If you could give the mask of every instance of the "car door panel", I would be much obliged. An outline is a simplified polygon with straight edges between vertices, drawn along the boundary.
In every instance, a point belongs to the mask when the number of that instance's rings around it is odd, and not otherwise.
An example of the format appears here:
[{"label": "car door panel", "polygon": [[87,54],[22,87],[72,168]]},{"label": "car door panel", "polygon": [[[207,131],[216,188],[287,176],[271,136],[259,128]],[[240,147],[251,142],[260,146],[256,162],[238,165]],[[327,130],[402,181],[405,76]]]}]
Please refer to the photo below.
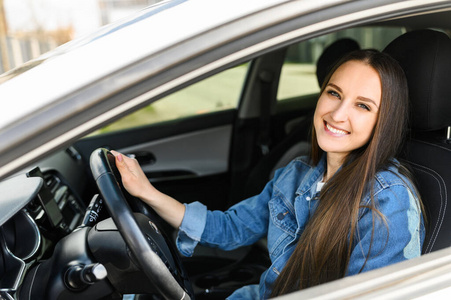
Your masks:
[{"label": "car door panel", "polygon": [[117,150],[127,154],[137,155],[148,178],[157,188],[182,202],[200,201],[213,209],[221,209],[225,207],[228,190],[228,177],[229,155],[233,122],[236,110],[223,111],[190,117],[127,130],[108,133],[96,136],[88,137],[79,141],[74,146],[88,162],[90,153],[99,146]]},{"label": "car door panel", "polygon": [[167,180],[176,180],[187,177],[194,178],[226,173],[228,169],[228,161],[230,145],[230,140],[232,129],[231,125],[220,126],[156,140],[123,148],[117,150],[126,154],[145,153],[155,158],[146,164],[141,164],[142,169],[148,176],[151,182],[155,182]]}]

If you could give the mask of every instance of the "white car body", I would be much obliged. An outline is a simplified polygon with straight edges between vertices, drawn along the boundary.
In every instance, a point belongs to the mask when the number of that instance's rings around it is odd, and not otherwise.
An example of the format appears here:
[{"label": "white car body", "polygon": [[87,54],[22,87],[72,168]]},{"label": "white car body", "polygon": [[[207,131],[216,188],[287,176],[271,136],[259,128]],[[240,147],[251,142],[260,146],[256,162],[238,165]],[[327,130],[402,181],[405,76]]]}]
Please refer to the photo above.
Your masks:
[{"label": "white car body", "polygon": [[[130,18],[105,27],[93,34],[71,42],[5,75],[0,86],[0,98],[4,106],[0,111],[0,179],[4,179],[41,160],[103,126],[153,102],[170,93],[213,74],[294,42],[304,40],[340,29],[390,20],[442,11],[451,12],[451,0],[366,1],[256,0],[241,1],[177,0],[161,2]],[[282,299],[364,299],[437,298],[451,294],[451,249],[444,249],[409,261],[280,297]],[[254,103],[244,102],[239,114],[249,117],[255,116],[258,109]],[[446,24],[451,30],[451,18]],[[29,65],[35,66],[27,71]]]}]

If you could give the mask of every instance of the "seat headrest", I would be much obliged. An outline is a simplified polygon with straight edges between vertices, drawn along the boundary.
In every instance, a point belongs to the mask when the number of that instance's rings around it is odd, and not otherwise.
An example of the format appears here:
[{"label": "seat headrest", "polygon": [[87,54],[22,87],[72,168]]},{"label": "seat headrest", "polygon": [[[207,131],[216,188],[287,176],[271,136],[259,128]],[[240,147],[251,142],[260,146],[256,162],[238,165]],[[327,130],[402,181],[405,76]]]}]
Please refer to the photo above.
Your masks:
[{"label": "seat headrest", "polygon": [[412,113],[411,128],[415,130],[425,131],[429,131],[441,129],[451,125],[451,95],[450,91],[451,83],[451,39],[444,33],[432,30],[419,30],[405,33],[394,40],[382,51],[389,54],[399,62],[405,73],[408,81],[410,103]]},{"label": "seat headrest", "polygon": [[344,38],[338,40],[326,47],[319,58],[317,62],[317,68],[316,73],[319,86],[321,87],[327,75],[338,61],[342,57],[346,54],[351,52],[355,50],[359,50],[360,48],[359,44],[355,40],[348,38]]}]

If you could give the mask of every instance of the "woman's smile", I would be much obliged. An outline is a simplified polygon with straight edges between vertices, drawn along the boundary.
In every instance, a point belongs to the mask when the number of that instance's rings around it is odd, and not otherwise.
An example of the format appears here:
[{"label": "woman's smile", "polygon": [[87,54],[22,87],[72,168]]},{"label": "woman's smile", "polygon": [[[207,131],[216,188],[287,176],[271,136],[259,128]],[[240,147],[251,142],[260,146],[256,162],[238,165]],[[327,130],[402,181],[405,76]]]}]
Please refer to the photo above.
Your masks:
[{"label": "woman's smile", "polygon": [[337,128],[331,125],[331,124],[324,120],[325,130],[327,132],[334,136],[341,137],[339,136],[344,136],[350,134],[350,132]]}]

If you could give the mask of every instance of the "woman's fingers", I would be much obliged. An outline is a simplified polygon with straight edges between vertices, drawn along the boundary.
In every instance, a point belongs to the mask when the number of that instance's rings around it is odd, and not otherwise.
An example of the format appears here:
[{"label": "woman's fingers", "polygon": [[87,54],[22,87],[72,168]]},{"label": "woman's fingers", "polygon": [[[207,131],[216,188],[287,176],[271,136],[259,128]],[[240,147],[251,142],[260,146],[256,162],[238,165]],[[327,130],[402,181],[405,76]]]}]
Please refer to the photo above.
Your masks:
[{"label": "woman's fingers", "polygon": [[140,195],[147,186],[145,186],[150,184],[147,178],[136,160],[128,157],[118,152],[113,150],[111,151],[116,158],[116,165],[121,175],[124,186],[130,194],[139,197]]}]

